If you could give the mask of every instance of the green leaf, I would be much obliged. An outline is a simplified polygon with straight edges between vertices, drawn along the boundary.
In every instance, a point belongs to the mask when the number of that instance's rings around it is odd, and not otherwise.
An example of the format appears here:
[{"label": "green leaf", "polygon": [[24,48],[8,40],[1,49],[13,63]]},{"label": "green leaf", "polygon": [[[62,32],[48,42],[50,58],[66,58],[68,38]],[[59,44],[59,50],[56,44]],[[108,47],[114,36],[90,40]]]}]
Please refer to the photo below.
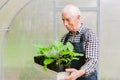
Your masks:
[{"label": "green leaf", "polygon": [[38,48],[37,53],[39,54],[43,54],[50,49],[47,47],[43,47],[45,48],[42,47],[40,48]]},{"label": "green leaf", "polygon": [[74,58],[71,60],[79,60],[79,58]]},{"label": "green leaf", "polygon": [[70,42],[66,42],[68,43],[66,45],[62,45],[64,44],[60,41],[56,41],[56,42],[46,47],[44,47],[37,45],[38,46],[37,50],[37,54],[40,55],[44,56],[45,58],[44,62],[43,60],[44,65],[43,68],[46,69],[48,64],[53,63],[51,62],[56,61],[56,64],[60,64],[65,63],[65,65],[67,65],[71,64],[72,59],[73,60],[77,60],[80,59],[76,57],[79,56],[84,56],[82,55],[84,54],[78,53],[73,52],[74,47],[73,46]]},{"label": "green leaf", "polygon": [[53,44],[54,46],[57,50],[58,50],[63,47],[63,43],[61,41],[57,41]]},{"label": "green leaf", "polygon": [[67,46],[68,50],[73,51],[73,49],[74,49],[72,44],[69,42],[67,42]]},{"label": "green leaf", "polygon": [[44,56],[48,58],[57,58],[58,56],[58,55],[55,49],[53,47],[52,49],[44,53]]},{"label": "green leaf", "polygon": [[75,56],[83,56],[85,54],[77,53],[76,52]]},{"label": "green leaf", "polygon": [[55,60],[51,59],[45,59],[44,64],[47,65],[53,62]]},{"label": "green leaf", "polygon": [[68,60],[63,58],[61,60],[62,62],[66,62],[67,64]]},{"label": "green leaf", "polygon": [[48,64],[52,63],[54,60],[52,59],[45,59],[43,63],[44,63],[44,69],[46,69]]}]

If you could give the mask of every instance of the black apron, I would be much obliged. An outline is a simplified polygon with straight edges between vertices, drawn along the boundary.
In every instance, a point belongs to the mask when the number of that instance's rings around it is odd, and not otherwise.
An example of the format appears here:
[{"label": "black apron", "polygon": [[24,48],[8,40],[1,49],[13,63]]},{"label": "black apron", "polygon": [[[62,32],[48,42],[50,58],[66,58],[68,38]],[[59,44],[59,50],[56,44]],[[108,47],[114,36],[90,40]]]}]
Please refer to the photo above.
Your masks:
[{"label": "black apron", "polygon": [[[78,70],[82,67],[80,66],[83,66],[85,64],[85,51],[83,49],[83,44],[85,37],[85,35],[83,34],[81,34],[80,42],[76,43],[74,42],[70,42],[74,47],[74,52],[76,53],[80,53],[84,54],[84,55],[79,57],[79,60],[74,60],[72,61],[70,67],[73,68],[74,68]],[[97,80],[97,72],[96,71],[92,73],[88,76],[86,77],[81,77],[76,80]],[[69,36],[70,35],[66,35],[66,37],[63,43],[66,44],[68,42]]]}]

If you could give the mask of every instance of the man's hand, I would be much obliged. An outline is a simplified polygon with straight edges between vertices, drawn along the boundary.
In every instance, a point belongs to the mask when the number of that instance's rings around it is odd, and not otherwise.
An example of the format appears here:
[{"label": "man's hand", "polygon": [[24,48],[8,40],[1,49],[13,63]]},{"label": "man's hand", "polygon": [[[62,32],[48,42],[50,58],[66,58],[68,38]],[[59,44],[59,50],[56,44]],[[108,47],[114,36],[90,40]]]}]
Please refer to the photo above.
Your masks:
[{"label": "man's hand", "polygon": [[71,75],[63,79],[64,80],[75,80],[80,77],[84,75],[85,74],[85,70],[77,70],[73,68],[69,68],[71,69],[66,69],[66,72],[69,72],[70,74]]}]

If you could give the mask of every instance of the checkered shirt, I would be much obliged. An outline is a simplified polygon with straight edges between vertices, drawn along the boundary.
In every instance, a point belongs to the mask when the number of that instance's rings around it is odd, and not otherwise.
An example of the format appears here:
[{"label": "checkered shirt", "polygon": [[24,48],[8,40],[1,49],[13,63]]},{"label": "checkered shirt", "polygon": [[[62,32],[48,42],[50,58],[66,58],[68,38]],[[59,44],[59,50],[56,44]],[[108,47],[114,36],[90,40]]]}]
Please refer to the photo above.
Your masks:
[{"label": "checkered shirt", "polygon": [[72,35],[71,32],[69,32],[62,37],[61,41],[64,42],[66,35],[69,34],[69,36],[68,41],[73,42],[80,42],[81,33],[84,32],[85,32],[85,40],[83,42],[83,49],[85,52],[85,64],[79,69],[81,69],[85,70],[86,74],[85,76],[88,76],[90,73],[95,71],[96,69],[97,64],[98,60],[98,41],[96,36],[94,32],[91,32],[93,31],[87,28],[82,25],[76,33],[75,35]]}]

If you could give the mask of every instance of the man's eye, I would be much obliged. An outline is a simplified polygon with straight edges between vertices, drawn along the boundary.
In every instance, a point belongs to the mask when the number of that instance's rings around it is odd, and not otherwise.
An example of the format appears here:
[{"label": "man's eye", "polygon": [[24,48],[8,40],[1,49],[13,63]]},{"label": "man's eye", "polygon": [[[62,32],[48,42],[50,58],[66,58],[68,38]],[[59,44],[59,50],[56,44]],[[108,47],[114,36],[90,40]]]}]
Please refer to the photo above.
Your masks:
[{"label": "man's eye", "polygon": [[69,19],[66,19],[66,21],[69,21]]}]

